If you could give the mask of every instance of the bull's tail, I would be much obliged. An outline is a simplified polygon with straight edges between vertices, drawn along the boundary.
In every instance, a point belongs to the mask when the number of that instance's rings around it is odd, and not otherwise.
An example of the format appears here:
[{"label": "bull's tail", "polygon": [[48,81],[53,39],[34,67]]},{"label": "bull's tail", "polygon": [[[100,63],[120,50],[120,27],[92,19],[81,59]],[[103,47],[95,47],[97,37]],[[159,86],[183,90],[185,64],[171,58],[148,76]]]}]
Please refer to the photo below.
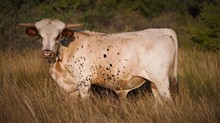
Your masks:
[{"label": "bull's tail", "polygon": [[178,53],[178,46],[177,37],[176,33],[172,30],[171,32],[172,32],[170,36],[173,40],[173,41],[175,48],[175,52],[173,60],[173,63],[170,69],[169,77],[170,81],[170,91],[173,98],[174,98],[177,93],[178,93],[179,87],[178,81],[177,78],[177,69]]}]

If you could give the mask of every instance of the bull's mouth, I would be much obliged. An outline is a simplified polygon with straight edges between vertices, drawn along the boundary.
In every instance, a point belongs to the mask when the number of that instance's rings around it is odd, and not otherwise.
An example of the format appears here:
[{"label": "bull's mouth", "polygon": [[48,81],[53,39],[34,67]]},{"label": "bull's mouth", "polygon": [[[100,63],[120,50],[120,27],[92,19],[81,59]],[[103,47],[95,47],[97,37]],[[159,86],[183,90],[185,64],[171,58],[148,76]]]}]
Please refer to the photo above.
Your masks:
[{"label": "bull's mouth", "polygon": [[45,59],[54,59],[55,57],[55,53],[53,51],[49,50],[43,50],[41,53],[41,57]]}]

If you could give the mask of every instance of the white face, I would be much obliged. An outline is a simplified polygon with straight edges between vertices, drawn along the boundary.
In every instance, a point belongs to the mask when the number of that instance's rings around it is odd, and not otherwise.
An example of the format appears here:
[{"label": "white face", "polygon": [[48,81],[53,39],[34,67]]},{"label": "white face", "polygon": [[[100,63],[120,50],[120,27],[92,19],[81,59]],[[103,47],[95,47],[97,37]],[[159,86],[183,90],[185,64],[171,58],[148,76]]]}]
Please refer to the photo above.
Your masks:
[{"label": "white face", "polygon": [[50,25],[47,25],[42,28],[37,30],[39,30],[39,35],[41,36],[42,46],[42,50],[50,50],[54,52],[56,52],[57,48],[56,45],[57,41],[57,37],[58,37],[61,31],[61,30],[56,29],[54,26]]},{"label": "white face", "polygon": [[52,53],[47,51],[52,51],[54,55],[55,54],[56,54],[58,47],[58,41],[57,37],[59,36],[63,29],[64,29],[65,25],[64,23],[58,20],[46,19],[40,21],[35,23],[35,26],[38,31],[39,35],[41,36],[42,44],[42,51],[46,51],[44,52],[46,53],[41,55],[45,55],[45,58],[50,57],[46,55],[51,55],[53,54],[49,54],[47,53]]},{"label": "white face", "polygon": [[42,57],[45,58],[50,59],[55,58],[58,48],[58,44],[59,40],[58,36],[61,37],[59,36],[70,38],[73,36],[73,31],[67,29],[74,28],[82,26],[79,24],[66,24],[57,19],[53,19],[47,18],[49,19],[44,19],[35,23],[22,23],[18,25],[28,27],[26,30],[26,33],[31,36],[40,36],[42,41]]}]

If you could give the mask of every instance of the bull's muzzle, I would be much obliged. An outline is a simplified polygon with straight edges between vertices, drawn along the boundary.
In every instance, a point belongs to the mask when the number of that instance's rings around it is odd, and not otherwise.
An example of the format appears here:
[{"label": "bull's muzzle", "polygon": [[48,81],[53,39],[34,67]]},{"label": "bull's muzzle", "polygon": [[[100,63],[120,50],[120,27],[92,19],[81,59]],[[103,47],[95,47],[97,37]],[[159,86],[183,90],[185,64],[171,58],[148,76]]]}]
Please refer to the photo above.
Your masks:
[{"label": "bull's muzzle", "polygon": [[51,59],[55,58],[55,53],[53,51],[49,50],[43,50],[41,54],[41,57],[45,59]]}]

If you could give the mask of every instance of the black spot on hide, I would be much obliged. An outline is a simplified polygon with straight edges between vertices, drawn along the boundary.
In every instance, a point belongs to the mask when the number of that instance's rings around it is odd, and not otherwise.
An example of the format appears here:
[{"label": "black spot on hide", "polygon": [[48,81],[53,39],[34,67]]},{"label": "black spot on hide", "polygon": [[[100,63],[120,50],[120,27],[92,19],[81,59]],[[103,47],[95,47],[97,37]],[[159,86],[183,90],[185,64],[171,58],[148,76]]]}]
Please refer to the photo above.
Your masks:
[{"label": "black spot on hide", "polygon": [[103,57],[106,58],[107,56],[108,55],[104,54]]}]

